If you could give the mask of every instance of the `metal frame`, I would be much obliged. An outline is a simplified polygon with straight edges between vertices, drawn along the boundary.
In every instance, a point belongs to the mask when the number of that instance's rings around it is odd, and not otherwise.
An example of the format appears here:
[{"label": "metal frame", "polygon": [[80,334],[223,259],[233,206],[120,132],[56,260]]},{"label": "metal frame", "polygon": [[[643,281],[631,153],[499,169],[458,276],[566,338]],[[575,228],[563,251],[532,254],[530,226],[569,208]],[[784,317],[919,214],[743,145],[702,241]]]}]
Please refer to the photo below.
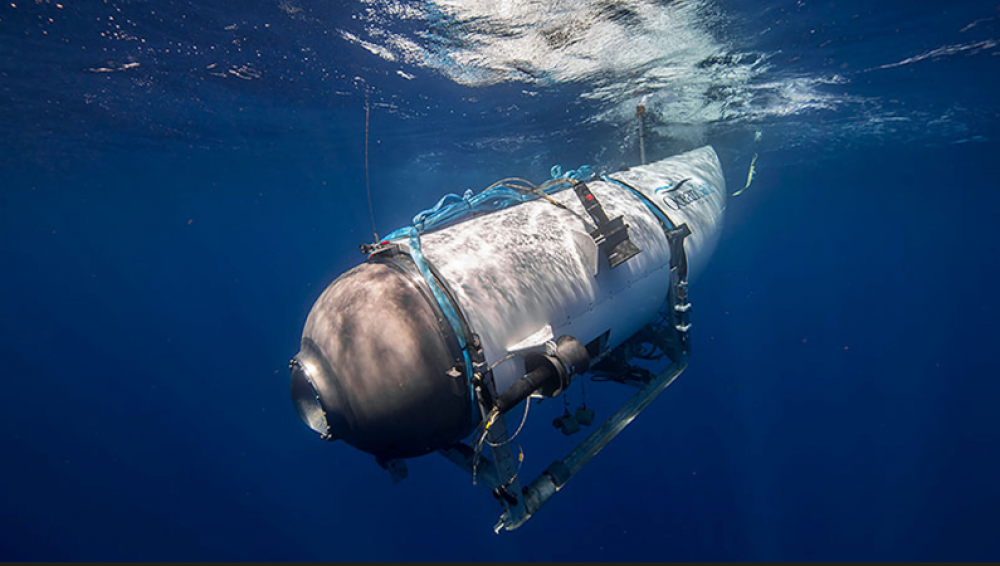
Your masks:
[{"label": "metal frame", "polygon": [[[579,444],[565,458],[555,461],[524,488],[520,489],[518,478],[514,478],[507,489],[516,496],[516,502],[512,503],[506,499],[498,497],[504,509],[493,531],[498,534],[502,530],[512,531],[524,524],[530,518],[577,473],[627,426],[688,367],[687,357],[679,357],[647,383],[629,383],[639,388],[638,392],[625,403],[598,428]],[[511,477],[511,470],[498,471],[498,463],[484,456],[477,457],[474,448],[465,444],[457,444],[439,451],[444,456],[471,475],[475,474],[494,494],[501,485],[500,477]],[[509,443],[492,450],[501,467],[507,468],[515,462]],[[491,442],[500,443],[507,439],[506,427],[502,416],[490,430]]]}]

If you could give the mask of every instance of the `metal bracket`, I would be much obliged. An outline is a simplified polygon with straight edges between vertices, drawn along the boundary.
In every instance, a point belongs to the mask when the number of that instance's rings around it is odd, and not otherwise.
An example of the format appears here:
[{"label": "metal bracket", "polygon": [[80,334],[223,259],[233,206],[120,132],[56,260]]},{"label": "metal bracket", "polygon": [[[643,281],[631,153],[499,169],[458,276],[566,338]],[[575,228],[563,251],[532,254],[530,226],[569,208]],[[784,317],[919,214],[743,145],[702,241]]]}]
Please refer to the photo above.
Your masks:
[{"label": "metal bracket", "polygon": [[668,294],[668,311],[666,315],[671,328],[675,331],[682,355],[689,356],[691,352],[690,336],[689,331],[691,327],[690,318],[691,305],[688,294],[688,264],[684,241],[692,232],[686,223],[667,234],[669,244],[671,249],[670,270],[670,278],[671,290]]},{"label": "metal bracket", "polygon": [[[504,510],[495,532],[499,531],[506,522],[522,521],[525,513],[523,502],[520,496],[521,488],[518,473],[519,464],[513,453],[504,416],[498,413],[486,432],[485,443],[489,444],[492,461],[486,458],[480,453],[484,447],[469,448],[473,451],[468,470],[476,481],[478,477],[479,467],[484,464],[492,470],[490,478],[486,481],[495,497],[499,500]],[[475,335],[469,349],[474,374],[473,381],[476,398],[483,419],[490,419],[498,395],[490,366],[486,363],[480,340]],[[449,455],[449,460],[456,461]],[[481,451],[477,455],[476,448]]]},{"label": "metal bracket", "polygon": [[638,254],[641,250],[629,239],[628,228],[623,216],[619,216],[613,219],[609,219],[602,206],[584,182],[578,180],[573,186],[575,192],[589,215],[596,225],[596,229],[590,234],[601,251],[607,256],[610,268],[614,268]]}]

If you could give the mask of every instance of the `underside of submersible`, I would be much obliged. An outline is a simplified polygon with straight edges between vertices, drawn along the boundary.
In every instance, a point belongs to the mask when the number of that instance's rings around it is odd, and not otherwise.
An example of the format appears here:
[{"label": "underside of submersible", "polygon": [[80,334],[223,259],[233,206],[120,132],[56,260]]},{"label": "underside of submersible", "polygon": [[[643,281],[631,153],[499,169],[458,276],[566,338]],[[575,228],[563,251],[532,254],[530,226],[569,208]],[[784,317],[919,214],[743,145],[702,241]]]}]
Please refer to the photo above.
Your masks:
[{"label": "underside of submersible", "polygon": [[[296,410],[309,427],[327,440],[340,440],[371,455],[398,480],[406,475],[404,460],[438,451],[487,485],[504,508],[495,530],[518,528],[685,369],[690,349],[689,282],[703,269],[717,243],[726,205],[725,180],[714,148],[707,146],[672,157],[601,176],[581,168],[536,186],[519,179],[505,179],[478,195],[447,198],[413,220],[415,225],[397,231],[377,243],[363,246],[367,260],[334,280],[317,299],[305,323],[300,351],[291,362],[291,393]],[[563,392],[573,379],[590,371],[614,372],[640,341],[658,348],[673,362],[660,375],[614,379],[637,388],[637,393],[570,453],[522,487],[503,415],[529,397],[553,397]]]}]

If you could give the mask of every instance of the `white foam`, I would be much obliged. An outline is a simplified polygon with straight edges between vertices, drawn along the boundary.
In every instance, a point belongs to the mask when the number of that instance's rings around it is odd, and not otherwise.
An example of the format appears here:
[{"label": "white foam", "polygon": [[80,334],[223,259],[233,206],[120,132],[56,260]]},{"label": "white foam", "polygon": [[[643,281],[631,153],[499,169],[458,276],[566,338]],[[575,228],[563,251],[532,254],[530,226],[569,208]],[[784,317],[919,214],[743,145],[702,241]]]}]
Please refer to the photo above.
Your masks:
[{"label": "white foam", "polygon": [[[702,138],[701,124],[832,109],[843,99],[823,92],[823,86],[844,80],[839,77],[798,77],[762,79],[770,69],[766,56],[734,51],[718,34],[723,18],[711,0],[691,0],[664,5],[652,1],[566,0],[439,0],[435,2],[409,3],[392,0],[365,0],[366,38],[342,31],[340,36],[385,60],[431,69],[464,86],[479,87],[517,81],[534,89],[573,83],[584,87],[582,99],[598,103],[598,109],[587,121],[623,124],[634,118],[637,103],[642,103],[659,124],[672,124],[659,129],[685,133],[684,137]],[[407,19],[425,23],[418,31],[398,24]]]}]

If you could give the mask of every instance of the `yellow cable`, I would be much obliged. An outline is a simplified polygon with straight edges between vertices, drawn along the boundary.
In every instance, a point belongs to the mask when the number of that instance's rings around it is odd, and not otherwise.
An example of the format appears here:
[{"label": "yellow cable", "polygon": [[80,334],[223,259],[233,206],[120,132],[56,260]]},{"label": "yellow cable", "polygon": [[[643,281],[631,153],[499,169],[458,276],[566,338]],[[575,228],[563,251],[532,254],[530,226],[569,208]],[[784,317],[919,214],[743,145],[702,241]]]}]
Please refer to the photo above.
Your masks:
[{"label": "yellow cable", "polygon": [[755,153],[753,156],[749,169],[746,183],[745,187],[730,196],[734,197],[738,196],[750,187],[755,175],[755,165],[758,155]]}]

